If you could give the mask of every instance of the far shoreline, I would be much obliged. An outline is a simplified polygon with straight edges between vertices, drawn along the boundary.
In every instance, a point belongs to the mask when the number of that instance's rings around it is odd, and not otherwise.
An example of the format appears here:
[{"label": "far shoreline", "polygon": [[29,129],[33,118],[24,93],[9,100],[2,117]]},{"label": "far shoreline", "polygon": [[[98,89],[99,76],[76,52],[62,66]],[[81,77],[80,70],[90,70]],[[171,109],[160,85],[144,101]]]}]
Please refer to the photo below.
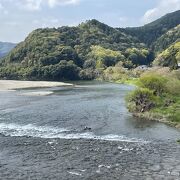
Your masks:
[{"label": "far shoreline", "polygon": [[0,91],[8,91],[20,89],[33,88],[41,88],[58,87],[68,86],[72,86],[74,85],[70,83],[60,82],[44,81],[29,81],[13,80],[0,80]]}]

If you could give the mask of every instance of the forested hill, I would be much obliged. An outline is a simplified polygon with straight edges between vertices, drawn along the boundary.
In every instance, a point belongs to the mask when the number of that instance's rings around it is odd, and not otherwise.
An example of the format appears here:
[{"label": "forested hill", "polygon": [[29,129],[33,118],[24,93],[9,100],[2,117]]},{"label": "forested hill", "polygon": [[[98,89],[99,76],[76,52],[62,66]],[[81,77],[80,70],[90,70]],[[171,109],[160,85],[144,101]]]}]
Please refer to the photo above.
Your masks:
[{"label": "forested hill", "polygon": [[16,44],[12,43],[4,42],[0,42],[0,58],[8,54],[9,52],[10,51],[14,48]]},{"label": "forested hill", "polygon": [[104,24],[96,20],[92,20],[81,24],[76,27],[67,27],[38,29],[34,31],[22,42],[15,47],[3,60],[1,65],[0,74],[1,77],[14,78],[36,79],[55,80],[69,79],[72,80],[80,78],[81,79],[91,79],[95,77],[98,72],[96,70],[104,69],[109,66],[113,66],[120,61],[122,61],[126,67],[132,67],[141,64],[148,64],[150,60],[150,53],[145,45],[135,38],[120,31]]},{"label": "forested hill", "polygon": [[135,37],[136,37],[142,42],[150,46],[161,36],[168,31],[173,28],[180,24],[180,10],[177,11],[172,13],[170,13],[153,22],[148,24],[141,27],[130,28],[120,29],[122,32],[122,30],[126,33]]},{"label": "forested hill", "polygon": [[[130,69],[142,65],[147,65],[153,62],[155,52],[152,51],[153,47],[159,51],[163,50],[176,41],[178,41],[179,35],[179,26],[178,26],[180,19],[180,11],[169,14],[156,21],[149,24],[143,27],[138,28],[124,29],[113,28],[96,20],[87,21],[76,27],[66,27],[38,29],[29,34],[29,36],[22,42],[15,47],[6,57],[2,59],[0,66],[0,78],[17,79],[61,80],[92,79],[103,72],[104,70],[110,66],[120,65],[123,67]],[[171,29],[171,36],[166,32]],[[165,42],[166,45],[161,46],[161,42]],[[166,37],[172,38],[166,41]]]},{"label": "forested hill", "polygon": [[180,25],[176,26],[175,28],[171,29],[166,33],[164,34],[159,38],[155,42],[152,47],[153,47],[154,50],[156,54],[157,54],[168,48],[168,47],[174,43],[179,42],[180,42]]}]

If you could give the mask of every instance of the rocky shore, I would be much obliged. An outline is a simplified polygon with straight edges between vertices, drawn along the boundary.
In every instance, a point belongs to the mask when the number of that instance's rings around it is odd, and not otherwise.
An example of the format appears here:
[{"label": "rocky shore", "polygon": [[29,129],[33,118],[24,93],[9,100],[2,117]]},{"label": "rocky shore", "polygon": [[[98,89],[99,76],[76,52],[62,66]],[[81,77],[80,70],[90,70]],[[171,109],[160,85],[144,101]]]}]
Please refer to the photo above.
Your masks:
[{"label": "rocky shore", "polygon": [[26,137],[10,137],[0,136],[0,179],[12,179],[16,180],[27,179],[34,179],[38,180],[42,179],[81,180],[79,179],[87,180],[95,179],[98,180],[112,180],[116,179],[127,180],[173,180],[180,178],[180,145],[175,142],[158,142],[138,143],[92,140],[81,140],[45,139]]}]

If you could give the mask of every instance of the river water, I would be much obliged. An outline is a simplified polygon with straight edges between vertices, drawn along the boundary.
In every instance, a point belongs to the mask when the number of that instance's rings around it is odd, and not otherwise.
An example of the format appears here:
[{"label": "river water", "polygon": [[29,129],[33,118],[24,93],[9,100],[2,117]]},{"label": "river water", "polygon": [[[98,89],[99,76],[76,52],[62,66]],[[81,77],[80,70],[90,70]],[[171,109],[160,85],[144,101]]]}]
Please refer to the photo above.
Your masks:
[{"label": "river water", "polygon": [[[122,179],[144,179],[144,177],[155,178],[180,178],[180,147],[175,141],[180,138],[180,131],[164,124],[150,121],[151,122],[136,119],[127,111],[125,104],[125,97],[129,91],[134,90],[133,86],[115,84],[111,83],[101,83],[96,82],[77,82],[75,87],[62,87],[38,89],[30,89],[5,92],[0,92],[0,173],[0,177],[4,179],[78,179],[115,179],[119,177]],[[138,163],[137,159],[149,162],[143,171],[137,170],[142,167],[136,167]],[[31,92],[53,92],[47,96],[34,96]],[[136,172],[126,172],[126,165]],[[166,162],[162,162],[165,158],[170,159]],[[143,157],[139,155],[144,153]],[[173,168],[167,169],[168,166]],[[111,165],[107,165],[111,161]],[[125,157],[123,153],[126,153]]]}]

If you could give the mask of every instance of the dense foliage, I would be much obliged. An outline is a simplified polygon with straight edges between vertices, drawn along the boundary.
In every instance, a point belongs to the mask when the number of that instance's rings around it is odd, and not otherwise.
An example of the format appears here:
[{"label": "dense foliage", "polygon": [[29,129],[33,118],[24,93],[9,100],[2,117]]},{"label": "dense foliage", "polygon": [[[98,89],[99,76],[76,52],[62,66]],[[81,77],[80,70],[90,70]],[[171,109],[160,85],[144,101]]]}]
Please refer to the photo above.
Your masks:
[{"label": "dense foliage", "polygon": [[159,38],[157,40],[153,45],[154,50],[156,53],[156,54],[160,53],[164,50],[166,49],[171,45],[176,42],[180,42],[180,25],[179,25],[174,28],[168,31],[168,32],[164,34]]},{"label": "dense foliage", "polygon": [[141,77],[140,76],[139,82],[140,80],[140,86],[144,88],[146,88],[152,91],[154,95],[162,95],[160,94],[164,93],[166,88],[165,89],[166,78],[159,76],[156,75],[158,74],[149,74],[151,75],[147,74],[149,75],[145,75]]},{"label": "dense foliage", "polygon": [[179,126],[180,120],[179,116],[180,108],[180,72],[179,70],[175,71],[169,71],[171,70],[164,68],[160,69],[154,68],[156,69],[151,69],[151,70],[142,74],[139,80],[138,86],[139,86],[136,90],[129,95],[127,99],[129,110],[137,115],[138,113],[138,116],[150,119],[158,119],[158,120],[162,119],[175,124],[175,125]]},{"label": "dense foliage", "polygon": [[148,24],[141,27],[133,28],[128,28],[124,29],[124,32],[138,38],[140,41],[146,44],[151,47],[154,42],[160,37],[168,31],[173,28],[179,25],[180,23],[180,10],[177,11],[172,13],[170,13],[157,20],[153,22]]},{"label": "dense foliage", "polygon": [[111,66],[114,66],[117,62],[122,61],[126,60],[125,59],[124,55],[122,55],[120,51],[115,51],[108,49],[103,48],[100,46],[92,46],[91,48],[91,52],[87,55],[91,58],[89,59],[94,59],[96,66],[96,68],[103,68]]},{"label": "dense foliage", "polygon": [[173,44],[168,48],[157,56],[154,62],[154,65],[169,67],[172,69],[177,69],[178,67],[179,62],[180,64],[180,42],[175,42],[177,43]]}]

